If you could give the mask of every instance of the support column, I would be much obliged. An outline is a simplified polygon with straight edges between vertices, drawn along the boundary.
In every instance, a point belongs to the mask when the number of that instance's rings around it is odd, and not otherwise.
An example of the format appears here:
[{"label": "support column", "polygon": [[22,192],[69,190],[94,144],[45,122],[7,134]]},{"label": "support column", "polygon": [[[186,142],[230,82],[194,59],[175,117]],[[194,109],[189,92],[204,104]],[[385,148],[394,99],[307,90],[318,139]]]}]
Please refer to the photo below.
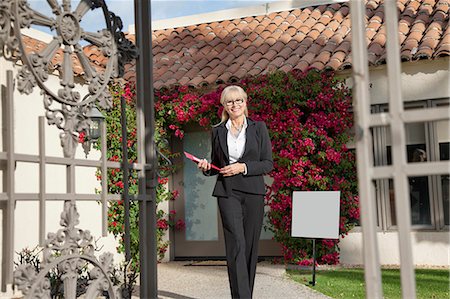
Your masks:
[{"label": "support column", "polygon": [[139,217],[140,245],[140,294],[141,298],[157,298],[157,254],[156,231],[156,192],[157,180],[156,171],[157,163],[155,145],[153,137],[155,128],[154,115],[153,72],[151,14],[151,0],[135,0],[135,19],[136,43],[139,53],[136,63],[136,77],[138,144],[139,162],[149,165],[144,171],[140,171],[139,178],[139,193],[141,200],[139,205],[140,209]]}]

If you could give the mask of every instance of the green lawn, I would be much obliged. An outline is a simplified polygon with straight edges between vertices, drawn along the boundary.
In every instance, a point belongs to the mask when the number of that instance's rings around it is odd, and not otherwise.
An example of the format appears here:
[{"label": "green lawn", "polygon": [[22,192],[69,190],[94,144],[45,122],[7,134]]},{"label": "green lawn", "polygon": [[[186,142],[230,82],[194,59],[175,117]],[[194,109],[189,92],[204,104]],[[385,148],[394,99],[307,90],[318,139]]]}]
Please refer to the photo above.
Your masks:
[{"label": "green lawn", "polygon": [[[316,285],[312,288],[324,294],[333,298],[365,298],[364,277],[363,269],[351,269],[337,268],[339,269],[324,270],[316,271]],[[449,287],[450,287],[449,276],[449,270],[439,269],[416,269],[416,286],[417,298],[430,299],[434,298],[439,299],[446,299],[450,298]],[[387,299],[402,298],[400,286],[400,271],[397,269],[382,269],[383,296]],[[287,270],[288,275],[294,280],[298,282],[309,286],[308,282],[312,279],[312,271],[298,270]]]}]

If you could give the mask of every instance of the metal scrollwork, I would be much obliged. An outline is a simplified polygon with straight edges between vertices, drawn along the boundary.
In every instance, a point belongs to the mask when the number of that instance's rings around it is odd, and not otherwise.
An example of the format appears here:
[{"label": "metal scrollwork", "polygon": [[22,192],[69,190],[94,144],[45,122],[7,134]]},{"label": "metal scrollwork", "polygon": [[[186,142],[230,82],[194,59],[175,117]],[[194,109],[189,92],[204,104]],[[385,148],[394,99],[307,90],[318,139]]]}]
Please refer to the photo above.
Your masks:
[{"label": "metal scrollwork", "polygon": [[[108,83],[115,77],[123,76],[125,64],[137,57],[137,48],[125,36],[122,31],[123,25],[120,18],[108,10],[104,0],[80,0],[72,11],[72,0],[63,0],[61,4],[58,0],[46,0],[54,15],[48,16],[32,8],[26,0],[1,0],[0,5],[0,55],[11,60],[21,58],[23,66],[17,73],[17,87],[20,92],[30,94],[37,85],[44,95],[44,106],[47,111],[48,122],[56,125],[63,131],[60,135],[65,157],[73,157],[78,144],[78,134],[83,131],[86,135],[86,143],[89,139],[89,130],[86,130],[87,117],[72,112],[89,111],[95,104],[104,109],[110,108],[112,104],[112,97],[108,88]],[[34,25],[43,26],[55,33],[53,39],[45,48],[38,52],[27,52],[21,30]],[[105,22],[105,28],[94,32],[84,30],[80,24],[87,12],[96,9],[101,9]],[[99,68],[91,62],[83,47],[86,43],[91,46],[95,46],[107,61],[104,67]],[[59,70],[60,76],[60,87],[54,88],[48,81],[50,72],[54,72],[53,60],[58,51],[62,57]],[[88,88],[85,95],[80,94],[81,88],[76,87],[74,75],[74,65],[77,61],[82,70],[81,74]]]},{"label": "metal scrollwork", "polygon": [[110,19],[112,24],[112,28],[118,48],[118,53],[119,57],[118,62],[118,76],[121,77],[124,75],[124,66],[129,62],[138,57],[138,51],[135,45],[129,40],[125,36],[122,30],[123,26],[122,20],[113,13],[109,11],[110,15]]},{"label": "metal scrollwork", "polygon": [[[83,131],[87,135],[85,139],[89,141],[89,130],[85,130],[88,122],[84,113],[96,105],[105,109],[111,108],[112,98],[108,88],[109,81],[123,72],[123,64],[134,57],[137,52],[134,46],[125,37],[121,31],[122,27],[122,21],[107,9],[104,0],[80,0],[72,10],[72,0],[63,0],[61,4],[56,0],[46,0],[52,11],[52,15],[47,16],[32,8],[26,0],[2,0],[0,7],[0,51],[15,51],[20,55],[24,66],[17,74],[17,87],[20,92],[28,94],[38,85],[44,95],[44,106],[47,111],[48,123],[56,125],[63,131],[60,135],[65,157],[73,157],[78,143],[78,134]],[[38,52],[27,52],[21,30],[33,25],[43,26],[50,29],[54,34],[53,40]],[[105,28],[93,33],[83,29],[80,24],[87,12],[96,9],[100,9],[104,16]],[[105,67],[99,67],[93,64],[84,50],[86,43],[99,51],[105,58]],[[54,71],[52,61],[59,50],[61,58],[59,71],[60,75],[60,86],[55,88],[49,81],[49,73]],[[76,63],[81,67],[84,83],[88,86],[87,91],[77,86],[74,73],[74,67]]]},{"label": "metal scrollwork", "polygon": [[11,14],[12,10],[12,4],[13,0],[2,0],[0,3],[0,55],[5,57],[7,59],[14,59],[13,53],[17,50],[18,46],[18,40],[13,32],[13,26],[12,22],[13,18]]},{"label": "metal scrollwork", "polygon": [[65,201],[60,223],[63,228],[54,233],[49,233],[43,252],[43,269],[37,274],[34,267],[28,264],[23,264],[18,267],[14,273],[14,281],[17,288],[25,294],[25,298],[40,298],[47,299],[51,298],[50,286],[50,282],[47,275],[53,269],[57,268],[61,276],[64,287],[64,298],[71,299],[76,298],[77,285],[77,281],[80,271],[87,268],[89,273],[89,280],[88,285],[84,294],[84,298],[96,298],[107,291],[109,298],[120,298],[120,293],[117,288],[113,286],[110,277],[113,267],[113,259],[112,254],[108,253],[102,254],[98,261],[94,254],[93,238],[89,231],[80,229],[75,226],[79,224],[79,215],[74,201]]}]

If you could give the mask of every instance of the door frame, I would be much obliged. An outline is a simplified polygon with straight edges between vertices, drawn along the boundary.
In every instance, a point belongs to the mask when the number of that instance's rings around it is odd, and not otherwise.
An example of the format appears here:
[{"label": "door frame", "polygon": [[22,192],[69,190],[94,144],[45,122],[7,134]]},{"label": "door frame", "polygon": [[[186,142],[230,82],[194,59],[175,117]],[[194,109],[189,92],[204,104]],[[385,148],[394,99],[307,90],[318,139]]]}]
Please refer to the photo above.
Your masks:
[{"label": "door frame", "polygon": [[[193,259],[197,260],[206,259],[225,259],[225,244],[221,219],[219,209],[217,209],[218,240],[208,241],[189,241],[185,240],[185,230],[179,231],[173,230],[170,237],[171,247],[171,260],[180,260]],[[184,155],[179,155],[173,159],[173,164],[179,166],[174,174],[172,174],[169,183],[169,190],[179,190],[179,197],[174,201],[170,202],[170,209],[176,210],[178,219],[185,219],[185,194],[183,186]],[[281,248],[279,244],[272,239],[264,239],[259,241],[259,257],[276,257],[281,256]],[[172,148],[172,152],[177,153],[181,153],[184,151],[183,146],[183,140],[176,138],[172,138],[171,142]],[[198,125],[190,125],[185,130],[185,135],[194,132],[199,132],[206,130]],[[216,202],[218,201],[214,198]]]}]

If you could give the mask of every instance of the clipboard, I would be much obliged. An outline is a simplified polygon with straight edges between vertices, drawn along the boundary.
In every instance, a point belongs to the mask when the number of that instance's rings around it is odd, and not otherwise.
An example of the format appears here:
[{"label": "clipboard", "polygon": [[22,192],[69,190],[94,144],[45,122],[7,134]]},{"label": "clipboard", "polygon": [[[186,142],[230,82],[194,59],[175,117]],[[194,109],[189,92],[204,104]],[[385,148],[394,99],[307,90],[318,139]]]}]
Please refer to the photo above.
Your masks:
[{"label": "clipboard", "polygon": [[[187,158],[191,160],[196,163],[197,163],[201,160],[200,159],[189,153],[185,151],[184,152],[184,153],[186,157]],[[211,168],[216,170],[220,171],[220,168],[212,164],[211,163]]]}]

